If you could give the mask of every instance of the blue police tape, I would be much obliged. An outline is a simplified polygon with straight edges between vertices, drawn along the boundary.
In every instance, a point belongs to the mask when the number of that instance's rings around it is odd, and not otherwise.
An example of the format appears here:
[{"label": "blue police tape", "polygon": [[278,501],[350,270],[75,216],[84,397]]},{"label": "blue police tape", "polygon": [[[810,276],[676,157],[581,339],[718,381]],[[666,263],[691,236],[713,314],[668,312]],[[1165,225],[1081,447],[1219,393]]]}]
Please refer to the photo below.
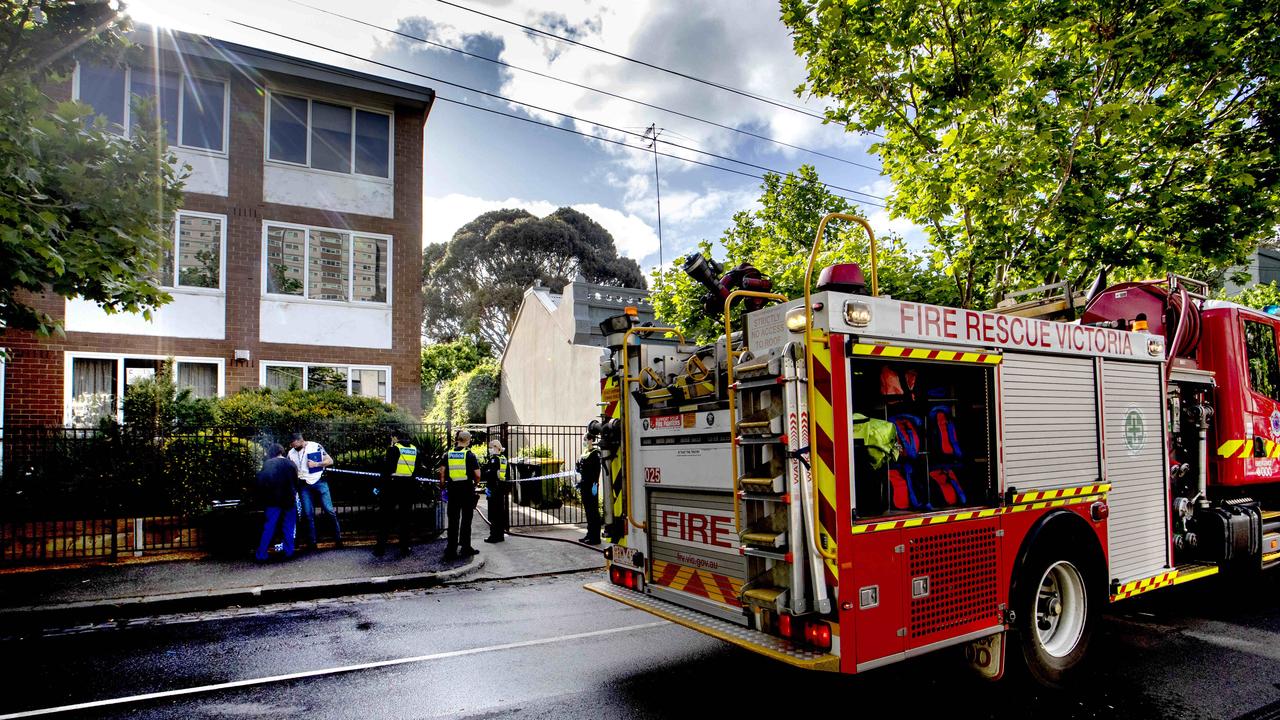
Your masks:
[{"label": "blue police tape", "polygon": [[[579,474],[575,471],[565,471],[557,473],[524,478],[517,478],[510,482],[523,482],[538,481],[563,477],[577,476]],[[333,468],[329,468],[324,472],[329,473],[341,473],[364,476],[377,477],[383,477],[381,473]],[[415,479],[425,482],[439,482],[438,478],[418,476],[414,476]]]}]

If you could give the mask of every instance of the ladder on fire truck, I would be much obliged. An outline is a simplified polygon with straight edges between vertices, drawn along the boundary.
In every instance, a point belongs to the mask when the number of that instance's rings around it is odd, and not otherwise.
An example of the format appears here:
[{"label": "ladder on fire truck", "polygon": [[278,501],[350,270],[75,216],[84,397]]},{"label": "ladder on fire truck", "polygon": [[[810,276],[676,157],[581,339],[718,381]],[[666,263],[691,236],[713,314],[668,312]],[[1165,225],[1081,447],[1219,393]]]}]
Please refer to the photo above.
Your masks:
[{"label": "ladder on fire truck", "polygon": [[821,553],[812,541],[816,534],[812,525],[813,479],[808,467],[807,382],[802,345],[793,342],[764,356],[747,358],[736,370],[730,392],[741,400],[734,426],[734,464],[737,525],[741,542],[740,552],[748,558],[748,580],[742,594],[743,605],[754,609],[800,616],[808,612],[829,612],[830,606]]},{"label": "ladder on fire truck", "polygon": [[726,297],[724,315],[729,407],[734,447],[731,454],[735,501],[735,525],[740,537],[740,551],[748,560],[748,578],[740,600],[754,612],[765,610],[778,614],[828,613],[831,609],[825,561],[828,556],[818,544],[815,478],[810,461],[810,349],[806,345],[812,335],[811,280],[826,224],[834,218],[859,223],[869,236],[872,294],[877,294],[875,235],[865,218],[832,212],[821,220],[805,274],[804,323],[802,338],[756,356],[743,347],[743,361],[736,369],[730,310],[736,297],[753,297],[786,301],[785,295],[738,290]]}]

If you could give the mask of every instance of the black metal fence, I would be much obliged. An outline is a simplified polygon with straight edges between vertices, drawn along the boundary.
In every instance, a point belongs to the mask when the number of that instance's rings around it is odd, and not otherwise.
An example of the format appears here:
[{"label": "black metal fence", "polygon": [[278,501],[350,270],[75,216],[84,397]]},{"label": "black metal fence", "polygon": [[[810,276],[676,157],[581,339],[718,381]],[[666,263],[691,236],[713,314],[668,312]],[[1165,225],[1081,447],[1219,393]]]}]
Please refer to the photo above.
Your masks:
[{"label": "black metal fence", "polygon": [[[509,504],[509,527],[515,528],[584,523],[586,519],[576,466],[583,449],[583,427],[551,425],[500,425],[487,428],[489,435],[503,440],[515,482]],[[598,494],[593,501],[599,502]]]},{"label": "black metal fence", "polygon": [[[28,563],[115,559],[125,556],[208,549],[242,551],[245,539],[254,539],[261,512],[255,512],[252,484],[266,443],[287,444],[287,437],[257,428],[220,427],[158,435],[121,425],[97,429],[63,428],[6,428],[0,438],[0,563]],[[574,467],[582,451],[582,427],[500,425],[472,428],[473,443],[482,447],[491,437],[503,440],[517,481],[509,507],[511,528],[586,522]],[[386,429],[363,424],[312,424],[305,436],[323,445],[336,462],[326,476],[345,538],[370,536],[377,528],[377,503],[373,492],[387,443]],[[434,481],[435,460],[448,446],[449,427],[423,423],[406,428],[423,454],[418,473],[424,478],[414,507],[415,525],[428,537],[442,530],[438,488]],[[315,523],[322,542],[331,538],[331,527],[322,514]]]}]

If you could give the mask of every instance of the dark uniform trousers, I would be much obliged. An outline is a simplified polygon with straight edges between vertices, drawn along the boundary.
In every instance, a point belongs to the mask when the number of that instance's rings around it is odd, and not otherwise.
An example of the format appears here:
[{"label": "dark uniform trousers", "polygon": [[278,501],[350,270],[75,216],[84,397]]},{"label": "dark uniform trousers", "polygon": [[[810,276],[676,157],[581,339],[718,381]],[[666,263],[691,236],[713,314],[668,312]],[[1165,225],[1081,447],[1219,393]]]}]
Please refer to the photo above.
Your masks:
[{"label": "dark uniform trousers", "polygon": [[386,546],[392,525],[397,526],[400,548],[406,551],[411,545],[411,522],[413,501],[418,481],[411,477],[397,477],[393,476],[379,494],[378,529],[376,539],[376,548],[382,548]]},{"label": "dark uniform trousers", "polygon": [[490,539],[496,541],[503,540],[504,534],[508,529],[508,498],[512,483],[504,480],[491,479],[486,483],[489,490],[488,504],[490,527]]},{"label": "dark uniform trousers", "polygon": [[449,481],[447,485],[448,499],[447,506],[448,528],[445,554],[455,554],[459,548],[466,549],[471,548],[471,528],[473,513],[477,500],[474,484],[470,481]]},{"label": "dark uniform trousers", "polygon": [[601,523],[599,483],[601,472],[601,460],[598,452],[591,452],[579,460],[578,467],[580,478],[578,486],[586,517],[587,525],[587,534],[585,539],[592,542],[598,542],[600,537]]}]

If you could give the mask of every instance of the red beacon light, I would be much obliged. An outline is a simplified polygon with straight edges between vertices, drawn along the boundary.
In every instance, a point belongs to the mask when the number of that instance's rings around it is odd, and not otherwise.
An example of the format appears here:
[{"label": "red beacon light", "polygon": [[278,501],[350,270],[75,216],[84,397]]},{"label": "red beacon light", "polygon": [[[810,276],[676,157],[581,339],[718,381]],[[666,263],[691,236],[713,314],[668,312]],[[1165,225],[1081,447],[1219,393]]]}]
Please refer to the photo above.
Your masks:
[{"label": "red beacon light", "polygon": [[816,288],[817,292],[826,290],[865,295],[869,294],[866,285],[865,277],[861,268],[857,263],[845,263],[828,266],[820,272]]}]

